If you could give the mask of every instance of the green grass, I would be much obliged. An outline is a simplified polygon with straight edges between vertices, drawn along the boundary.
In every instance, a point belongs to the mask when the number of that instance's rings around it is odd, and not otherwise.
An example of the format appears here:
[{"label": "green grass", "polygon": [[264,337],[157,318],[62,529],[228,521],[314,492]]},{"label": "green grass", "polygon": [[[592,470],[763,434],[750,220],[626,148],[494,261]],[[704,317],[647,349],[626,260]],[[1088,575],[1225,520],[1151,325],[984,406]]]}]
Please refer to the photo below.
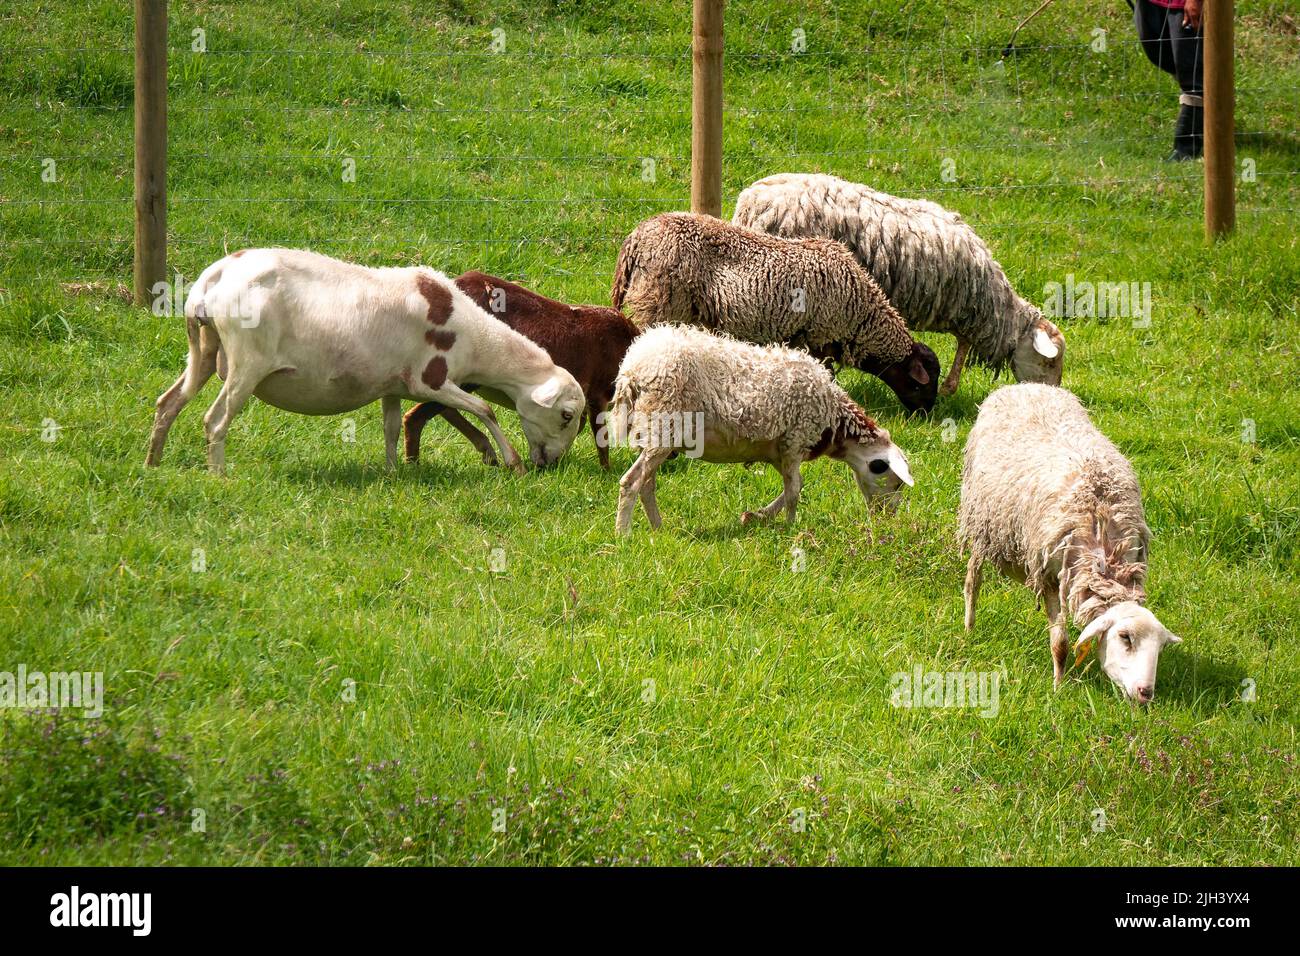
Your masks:
[{"label": "green grass", "polygon": [[[355,413],[356,442],[341,440],[341,419],[296,417],[253,402],[230,430],[227,478],[204,472],[201,418],[215,385],[179,417],[161,469],[141,466],[155,399],[184,365],[183,324],[124,304],[112,289],[131,278],[131,23],[126,2],[20,3],[0,14],[0,667],[104,672],[108,711],[102,720],[0,711],[0,863],[487,863],[1296,864],[1300,475],[1297,39],[1280,2],[1239,0],[1239,156],[1255,159],[1258,181],[1240,185],[1237,234],[1212,249],[1201,238],[1200,164],[1166,166],[1176,92],[1134,47],[1125,9],[1052,8],[1021,35],[1019,57],[995,65],[1021,4],[734,3],[728,7],[725,196],[773,171],[823,170],[957,208],[990,242],[1018,288],[1033,300],[1049,281],[1150,282],[1155,316],[1148,330],[1120,318],[1067,320],[1067,382],[1137,465],[1152,530],[1151,607],[1186,642],[1163,657],[1156,705],[1134,711],[1090,668],[1054,694],[1044,618],[1022,586],[988,579],[976,632],[961,629],[962,560],[954,541],[961,445],[992,377],[975,369],[928,420],[906,420],[878,381],[846,373],[842,379],[908,450],[918,485],[897,516],[869,516],[842,467],[810,464],[797,527],[740,528],[738,513],[770,499],[780,483],[771,470],[670,462],[659,483],[664,529],[613,539],[617,472],[601,473],[587,433],[555,471],[518,478],[485,468],[450,429],[430,428],[422,465],[385,472],[378,408]],[[375,264],[425,262],[451,273],[482,267],[570,301],[605,301],[619,240],[645,215],[685,206],[689,191],[689,20],[683,4],[337,3],[171,3],[169,264],[190,279],[229,247],[280,242]],[[1005,672],[998,715],[891,707],[890,675],[914,669]],[[1087,49],[1094,26],[1109,30],[1105,55]],[[806,30],[807,54],[788,53],[794,27]],[[207,54],[190,53],[193,28],[206,29]],[[487,52],[495,26],[506,30],[506,52]],[[506,550],[504,574],[487,569],[495,547]],[[953,340],[930,338],[946,367]]]}]

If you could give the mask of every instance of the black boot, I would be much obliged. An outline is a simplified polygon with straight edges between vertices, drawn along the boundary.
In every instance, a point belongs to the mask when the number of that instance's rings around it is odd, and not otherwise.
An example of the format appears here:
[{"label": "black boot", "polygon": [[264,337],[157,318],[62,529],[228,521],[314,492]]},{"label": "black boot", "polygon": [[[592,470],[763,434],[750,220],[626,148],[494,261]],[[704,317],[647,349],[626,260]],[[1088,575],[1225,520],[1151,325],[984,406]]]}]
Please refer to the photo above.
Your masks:
[{"label": "black boot", "polygon": [[1180,109],[1175,129],[1174,146],[1173,152],[1167,157],[1168,161],[1179,161],[1190,160],[1201,156],[1203,151],[1203,107],[1183,104]]}]

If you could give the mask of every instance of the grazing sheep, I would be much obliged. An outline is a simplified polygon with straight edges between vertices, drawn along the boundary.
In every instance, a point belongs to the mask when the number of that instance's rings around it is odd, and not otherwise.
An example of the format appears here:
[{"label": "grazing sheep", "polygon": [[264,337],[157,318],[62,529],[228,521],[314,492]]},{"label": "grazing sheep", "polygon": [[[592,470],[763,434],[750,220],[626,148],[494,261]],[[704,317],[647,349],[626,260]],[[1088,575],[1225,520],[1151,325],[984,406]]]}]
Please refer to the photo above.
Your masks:
[{"label": "grazing sheep", "polygon": [[1059,688],[1067,663],[1069,617],[1083,630],[1076,646],[1076,663],[1095,645],[1102,670],[1131,698],[1147,704],[1154,695],[1158,657],[1165,644],[1181,642],[1144,607],[1149,536],[1136,476],[1128,460],[1095,427],[1076,397],[1066,389],[1038,384],[1018,384],[997,389],[984,402],[966,443],[961,493],[959,541],[971,551],[965,583],[965,627],[972,630],[983,562],[989,561],[1039,594],[1050,624],[1055,683]]},{"label": "grazing sheep", "polygon": [[732,222],[777,236],[830,238],[844,243],[878,283],[913,330],[947,332],[957,337],[957,353],[939,394],[955,393],[968,351],[980,362],[995,369],[1009,365],[1017,380],[1060,385],[1064,358],[1064,339],[1057,327],[1029,302],[1017,295],[986,245],[958,215],[930,201],[902,199],[825,174],[782,174],[759,180],[740,193]]},{"label": "grazing sheep", "polygon": [[206,268],[192,288],[185,307],[189,354],[186,372],[160,397],[146,465],[157,465],[173,419],[217,369],[219,358],[229,374],[205,420],[210,470],[224,470],[224,442],[229,425],[251,395],[287,411],[316,415],[344,413],[381,399],[388,464],[397,463],[396,443],[401,426],[401,399],[432,400],[479,417],[493,435],[509,468],[524,469],[487,403],[457,386],[458,381],[475,382],[507,395],[520,414],[533,462],[540,467],[554,462],[572,443],[580,424],[584,395],[571,374],[555,365],[541,347],[487,315],[443,274],[426,268],[368,268],[302,250],[254,249],[235,252]]},{"label": "grazing sheep", "polygon": [[[778,345],[758,346],[690,327],[660,326],[645,331],[628,350],[617,379],[612,422],[613,438],[643,450],[621,481],[616,533],[628,534],[638,494],[653,528],[661,526],[655,495],[655,474],[660,465],[677,449],[713,462],[769,462],[781,472],[783,492],[765,508],[742,515],[742,522],[769,519],[784,506],[788,522],[794,520],[801,487],[800,464],[824,455],[844,462],[853,470],[859,490],[869,504],[875,496],[894,502],[902,484],[914,484],[905,457],[883,430],[837,385],[827,368],[805,352]],[[687,436],[694,430],[698,441],[693,447]]]},{"label": "grazing sheep", "polygon": [[[573,306],[549,299],[509,281],[472,270],[457,277],[454,283],[483,310],[544,348],[558,365],[572,374],[584,392],[593,435],[597,437],[597,452],[602,469],[609,470],[608,445],[599,439],[601,414],[613,399],[614,381],[622,358],[638,330],[618,309],[591,305]],[[438,403],[426,402],[413,407],[404,418],[405,448],[407,461],[418,461],[420,436],[425,424],[436,415],[442,415],[481,452],[487,464],[497,463],[490,440],[457,412]],[[466,391],[475,391],[477,385],[462,385]]]},{"label": "grazing sheep", "polygon": [[933,408],[940,368],[933,351],[915,340],[878,286],[841,245],[832,241],[778,239],[702,215],[669,212],[643,221],[626,239],[621,248],[612,291],[613,306],[626,307],[634,323],[643,328],[662,323],[696,325],[759,344],[784,343],[808,349],[814,356],[861,368],[886,382],[909,411]]}]

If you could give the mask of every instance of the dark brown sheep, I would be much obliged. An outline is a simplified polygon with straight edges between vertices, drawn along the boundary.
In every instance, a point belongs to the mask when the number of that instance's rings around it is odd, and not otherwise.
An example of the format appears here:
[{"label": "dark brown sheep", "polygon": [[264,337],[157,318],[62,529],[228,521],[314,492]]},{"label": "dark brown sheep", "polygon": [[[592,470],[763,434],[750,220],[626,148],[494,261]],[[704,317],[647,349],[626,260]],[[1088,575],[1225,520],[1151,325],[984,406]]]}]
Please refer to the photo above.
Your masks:
[{"label": "dark brown sheep", "polygon": [[[611,402],[619,366],[638,329],[617,309],[591,305],[574,306],[552,300],[514,283],[477,271],[469,271],[455,278],[455,284],[489,314],[544,348],[555,363],[569,371],[582,388],[601,467],[609,469],[608,444],[601,441],[597,417]],[[440,414],[481,452],[486,463],[496,464],[495,452],[488,438],[456,411],[433,401],[415,405],[404,418],[406,460],[418,461],[420,436],[426,422]]]}]

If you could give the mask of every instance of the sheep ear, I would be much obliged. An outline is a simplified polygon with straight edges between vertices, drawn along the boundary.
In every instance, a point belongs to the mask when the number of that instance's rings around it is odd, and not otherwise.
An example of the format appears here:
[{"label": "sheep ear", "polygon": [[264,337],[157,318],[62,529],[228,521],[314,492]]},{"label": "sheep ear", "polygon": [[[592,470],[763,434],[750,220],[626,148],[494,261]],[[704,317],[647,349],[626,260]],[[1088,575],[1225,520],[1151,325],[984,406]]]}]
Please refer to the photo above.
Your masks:
[{"label": "sheep ear", "polygon": [[909,371],[910,377],[920,385],[928,385],[931,379],[929,374],[920,358],[913,357],[910,364]]},{"label": "sheep ear", "polygon": [[887,455],[890,469],[905,485],[914,486],[914,481],[907,462],[900,449],[895,446],[891,445]]},{"label": "sheep ear", "polygon": [[1045,329],[1040,326],[1035,329],[1033,339],[1033,346],[1035,351],[1041,356],[1047,359],[1052,359],[1057,357],[1059,350]]},{"label": "sheep ear", "polygon": [[1170,632],[1166,632],[1166,644],[1181,644],[1183,641],[1181,637]]},{"label": "sheep ear", "polygon": [[560,382],[555,377],[551,377],[531,393],[531,398],[533,402],[542,407],[547,408],[553,407],[560,394],[561,388]]},{"label": "sheep ear", "polygon": [[1075,645],[1075,666],[1079,665],[1093,649],[1099,637],[1107,631],[1111,623],[1111,615],[1106,613],[1094,620],[1080,635]]}]

